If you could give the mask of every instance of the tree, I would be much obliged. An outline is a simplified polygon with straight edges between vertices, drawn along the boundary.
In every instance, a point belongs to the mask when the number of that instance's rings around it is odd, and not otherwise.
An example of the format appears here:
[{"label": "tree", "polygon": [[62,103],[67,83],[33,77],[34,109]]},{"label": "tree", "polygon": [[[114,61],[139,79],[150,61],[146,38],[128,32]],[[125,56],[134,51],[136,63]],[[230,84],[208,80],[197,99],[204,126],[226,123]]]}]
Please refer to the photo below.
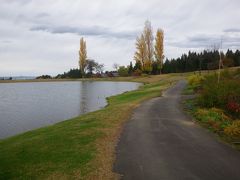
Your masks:
[{"label": "tree", "polygon": [[141,69],[142,71],[145,66],[146,56],[146,45],[145,41],[144,36],[142,33],[140,37],[137,37],[136,42],[136,51],[134,57],[135,62],[136,60],[136,65],[137,63],[142,65],[139,67],[141,67],[140,71]]},{"label": "tree", "polygon": [[88,59],[86,61],[86,69],[88,74],[92,75],[94,70],[95,70],[96,67],[98,63],[96,62],[94,61],[96,60]]},{"label": "tree", "polygon": [[128,74],[131,75],[132,75],[133,71],[133,66],[131,61],[128,69]]},{"label": "tree", "polygon": [[99,64],[99,63],[92,59],[87,59],[86,62],[86,68],[88,75],[92,75],[94,73],[92,72],[101,73],[103,70],[104,66],[103,64]]},{"label": "tree", "polygon": [[104,69],[104,64],[101,64],[97,63],[96,70],[97,73],[102,73]]},{"label": "tree", "polygon": [[85,72],[85,70],[87,58],[86,42],[83,38],[80,39],[80,43],[79,58],[79,67],[82,75],[84,76]]},{"label": "tree", "polygon": [[65,74],[59,74],[54,78],[81,78],[82,77],[81,72],[79,69],[70,69],[70,71],[66,72],[63,73]]},{"label": "tree", "polygon": [[141,65],[140,61],[137,61],[134,66],[133,69],[134,71],[138,71],[136,70],[141,71],[142,68]]},{"label": "tree", "polygon": [[36,79],[51,79],[53,78],[49,75],[43,75],[36,77]]},{"label": "tree", "polygon": [[153,56],[154,56],[153,39],[154,39],[153,36],[153,32],[151,24],[151,22],[147,20],[145,23],[145,25],[143,33],[144,38],[146,46],[146,53],[145,66],[143,66],[144,69],[143,70],[148,73],[151,72],[152,68]]},{"label": "tree", "polygon": [[158,29],[156,35],[155,42],[156,40],[155,49],[154,53],[157,64],[157,69],[159,72],[160,73],[161,73],[163,66],[163,62],[164,54],[163,56],[164,47],[163,43],[164,39],[164,33],[162,29]]},{"label": "tree", "polygon": [[134,60],[137,62],[135,63],[140,62],[141,64],[141,70],[147,73],[151,72],[152,68],[153,57],[154,53],[153,44],[153,38],[152,27],[150,21],[146,21],[145,24],[145,26],[143,32],[140,37],[137,37],[136,42],[136,51],[134,56]]},{"label": "tree", "polygon": [[120,66],[118,70],[119,76],[128,76],[128,68],[124,66]]},{"label": "tree", "polygon": [[163,65],[163,72],[165,73],[186,72],[204,70],[215,70],[219,68],[219,62],[220,56],[221,54],[220,68],[226,67],[237,66],[238,66],[238,59],[240,63],[240,51],[236,49],[235,53],[230,50],[229,50],[225,53],[221,52],[218,50],[205,50],[199,53],[189,51],[188,54],[184,54],[180,57],[176,59],[166,60]]},{"label": "tree", "polygon": [[113,68],[117,71],[119,67],[119,64],[115,63],[113,64]]}]

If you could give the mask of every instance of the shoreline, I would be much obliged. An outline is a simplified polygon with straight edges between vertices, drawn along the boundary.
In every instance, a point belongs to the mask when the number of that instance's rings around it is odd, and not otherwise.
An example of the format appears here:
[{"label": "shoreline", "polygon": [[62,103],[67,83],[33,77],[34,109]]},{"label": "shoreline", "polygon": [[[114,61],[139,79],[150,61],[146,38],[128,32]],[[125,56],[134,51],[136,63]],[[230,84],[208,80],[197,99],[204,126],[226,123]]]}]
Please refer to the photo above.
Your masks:
[{"label": "shoreline", "polygon": [[18,83],[34,83],[51,82],[76,82],[93,81],[97,81],[102,82],[100,81],[111,82],[130,82],[143,83],[144,85],[144,82],[138,81],[138,77],[134,78],[131,77],[131,81],[130,79],[129,81],[130,77],[123,77],[119,78],[115,77],[116,78],[93,78],[77,79],[51,79],[43,80],[45,79],[35,80],[0,80],[0,84]]},{"label": "shoreline", "polygon": [[137,82],[146,83],[138,89],[107,98],[107,106],[100,110],[81,115],[81,116],[60,122],[56,124],[23,133],[6,139],[0,140],[0,176],[4,178],[14,178],[18,177],[29,178],[58,178],[62,177],[66,178],[76,178],[93,179],[97,177],[107,179],[115,178],[118,176],[112,172],[112,168],[115,157],[115,147],[123,125],[130,117],[135,108],[144,101],[161,95],[161,92],[183,77],[160,75],[152,77],[141,77],[137,78]]},{"label": "shoreline", "polygon": [[[9,136],[9,135],[2,137],[0,135],[0,141],[3,140],[26,133],[30,131],[33,131],[38,129],[43,128],[54,125],[58,123],[80,117],[80,116],[93,112],[98,111],[103,109],[109,105],[108,99],[112,97],[112,96],[116,96],[129,92],[138,90],[142,86],[145,84],[138,82],[120,81],[94,81],[97,82],[107,82],[112,83],[110,82],[125,83],[132,83],[136,84],[136,89],[130,90],[125,90],[121,92],[114,95],[111,95],[104,97],[101,98],[104,99],[105,103],[101,106],[97,107],[99,108],[94,110],[93,109],[83,113],[64,119],[59,119],[58,121],[51,123],[45,124],[45,125],[33,128],[29,128],[28,130],[19,132],[15,134]],[[60,81],[63,82],[76,82],[74,81]],[[38,83],[37,81],[36,83]],[[50,119],[49,121],[51,121]]]}]

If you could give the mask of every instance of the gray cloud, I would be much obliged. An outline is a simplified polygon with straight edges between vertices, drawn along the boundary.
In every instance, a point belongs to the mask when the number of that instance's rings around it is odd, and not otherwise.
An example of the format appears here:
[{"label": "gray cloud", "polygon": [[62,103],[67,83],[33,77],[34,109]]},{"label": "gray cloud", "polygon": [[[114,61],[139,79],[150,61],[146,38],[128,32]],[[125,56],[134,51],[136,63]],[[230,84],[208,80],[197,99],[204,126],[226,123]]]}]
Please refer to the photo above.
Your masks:
[{"label": "gray cloud", "polygon": [[3,0],[5,4],[6,3],[10,3],[8,4],[17,3],[23,5],[30,3],[32,0],[19,0],[21,1],[17,0]]},{"label": "gray cloud", "polygon": [[220,46],[221,42],[223,48],[233,48],[240,47],[240,36],[238,35],[232,36],[234,35],[222,34],[217,35],[213,34],[197,34],[192,36],[188,36],[183,40],[177,41],[167,42],[169,45],[181,48],[200,48],[200,49],[204,48],[208,48],[214,46]]},{"label": "gray cloud", "polygon": [[39,18],[45,18],[50,16],[50,14],[48,13],[39,13],[34,17]]},{"label": "gray cloud", "polygon": [[86,27],[78,27],[60,26],[55,26],[57,27],[49,26],[38,26],[30,28],[30,31],[44,31],[55,34],[62,34],[69,33],[78,35],[83,36],[98,36],[109,37],[120,38],[131,39],[135,39],[137,34],[137,32],[130,31],[114,32],[107,28],[98,26]]},{"label": "gray cloud", "polygon": [[155,32],[158,27],[164,29],[165,35],[165,56],[169,58],[177,57],[186,52],[190,49],[198,51],[211,46],[220,42],[221,37],[223,37],[223,47],[236,49],[240,47],[240,26],[239,22],[240,16],[240,0],[221,0],[215,1],[203,0],[199,1],[195,0],[147,0],[123,0],[119,1],[113,0],[76,0],[72,1],[62,0],[43,0],[39,1],[35,0],[1,0],[0,13],[0,76],[5,75],[33,75],[50,74],[54,75],[78,66],[78,62],[79,36],[85,37],[87,44],[88,56],[106,65],[106,70],[112,70],[112,64],[116,62],[123,65],[129,64],[129,61],[133,61],[133,57],[135,49],[135,38],[142,31],[145,19],[149,19],[152,23]]},{"label": "gray cloud", "polygon": [[8,40],[1,40],[0,43],[7,44],[9,44],[13,42],[9,40]]},{"label": "gray cloud", "polygon": [[230,29],[226,29],[223,31],[228,33],[228,32],[232,33],[231,32],[235,33],[235,32],[239,33],[240,32],[240,28],[228,28]]}]

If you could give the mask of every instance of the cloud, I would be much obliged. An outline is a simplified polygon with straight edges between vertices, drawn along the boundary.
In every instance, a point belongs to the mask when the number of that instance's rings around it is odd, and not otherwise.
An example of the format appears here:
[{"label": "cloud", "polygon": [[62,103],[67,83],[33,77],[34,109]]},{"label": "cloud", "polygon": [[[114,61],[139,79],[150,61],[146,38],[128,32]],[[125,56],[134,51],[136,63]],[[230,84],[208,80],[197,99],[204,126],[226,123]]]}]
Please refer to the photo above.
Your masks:
[{"label": "cloud", "polygon": [[8,40],[1,40],[0,43],[7,44],[9,44],[13,42],[9,40]]},{"label": "cloud", "polygon": [[228,32],[232,33],[231,32],[235,33],[235,32],[239,33],[240,32],[240,28],[228,28],[230,29],[225,29],[224,32],[230,33]]},{"label": "cloud", "polygon": [[126,32],[128,31],[116,32],[110,30],[110,29],[103,27],[98,26],[86,27],[78,27],[60,26],[55,26],[57,27],[49,26],[40,26],[42,25],[30,28],[30,31],[44,31],[49,32],[55,34],[62,34],[69,33],[78,35],[83,36],[100,36],[109,37],[120,38],[131,39],[135,39],[137,34],[137,33],[132,31]]},{"label": "cloud", "polygon": [[143,28],[145,19],[149,19],[152,23],[155,33],[157,28],[164,28],[165,36],[165,57],[172,58],[177,57],[191,49],[197,51],[220,42],[221,36],[223,39],[223,47],[236,49],[239,48],[240,36],[240,26],[239,22],[240,16],[240,0],[232,0],[230,4],[228,0],[221,0],[215,1],[203,0],[199,1],[195,0],[147,0],[123,0],[119,1],[111,0],[76,0],[72,1],[62,0],[43,0],[39,1],[27,0],[2,0],[0,8],[0,76],[5,75],[35,75],[48,74],[55,75],[76,67],[78,66],[79,37],[82,36],[86,39],[87,43],[88,56],[104,64],[106,70],[111,70],[114,62],[118,63],[122,65],[128,65],[129,61],[133,61],[133,57],[135,49],[135,37],[140,34]]},{"label": "cloud", "polygon": [[16,0],[3,0],[5,4],[6,3],[13,4],[14,3],[18,3],[22,5],[25,5],[31,2],[33,0],[20,0],[22,1]]},{"label": "cloud", "polygon": [[48,17],[51,15],[47,13],[39,13],[34,17],[38,18],[42,18],[45,17],[43,18]]},{"label": "cloud", "polygon": [[167,42],[169,45],[180,48],[193,48],[206,49],[210,47],[216,46],[220,47],[221,42],[222,43],[222,47],[227,49],[236,48],[240,48],[240,37],[238,34],[236,35],[222,33],[220,34],[197,34],[190,36],[186,36],[185,38],[178,41],[173,41]]}]

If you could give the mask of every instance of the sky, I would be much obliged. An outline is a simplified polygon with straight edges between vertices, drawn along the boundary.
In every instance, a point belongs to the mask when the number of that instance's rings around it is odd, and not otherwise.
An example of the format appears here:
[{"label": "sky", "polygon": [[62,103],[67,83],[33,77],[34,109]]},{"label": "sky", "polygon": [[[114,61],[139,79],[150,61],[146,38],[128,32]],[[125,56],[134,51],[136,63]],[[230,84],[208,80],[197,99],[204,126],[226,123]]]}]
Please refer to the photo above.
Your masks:
[{"label": "sky", "polygon": [[36,76],[44,74],[55,75],[68,71],[69,69],[78,67],[78,60],[79,40],[83,36],[87,43],[87,48],[88,58],[95,59],[96,61],[105,65],[105,70],[112,70],[114,62],[123,65],[128,65],[130,61],[133,61],[136,37],[140,35],[143,29],[145,20],[151,21],[154,32],[159,28],[164,29],[164,55],[168,58],[175,58],[189,51],[200,51],[204,49],[211,49],[214,45],[219,45],[222,39],[222,48],[225,49],[229,48],[235,50],[240,48],[240,0],[127,0],[0,0],[0,76]]}]

